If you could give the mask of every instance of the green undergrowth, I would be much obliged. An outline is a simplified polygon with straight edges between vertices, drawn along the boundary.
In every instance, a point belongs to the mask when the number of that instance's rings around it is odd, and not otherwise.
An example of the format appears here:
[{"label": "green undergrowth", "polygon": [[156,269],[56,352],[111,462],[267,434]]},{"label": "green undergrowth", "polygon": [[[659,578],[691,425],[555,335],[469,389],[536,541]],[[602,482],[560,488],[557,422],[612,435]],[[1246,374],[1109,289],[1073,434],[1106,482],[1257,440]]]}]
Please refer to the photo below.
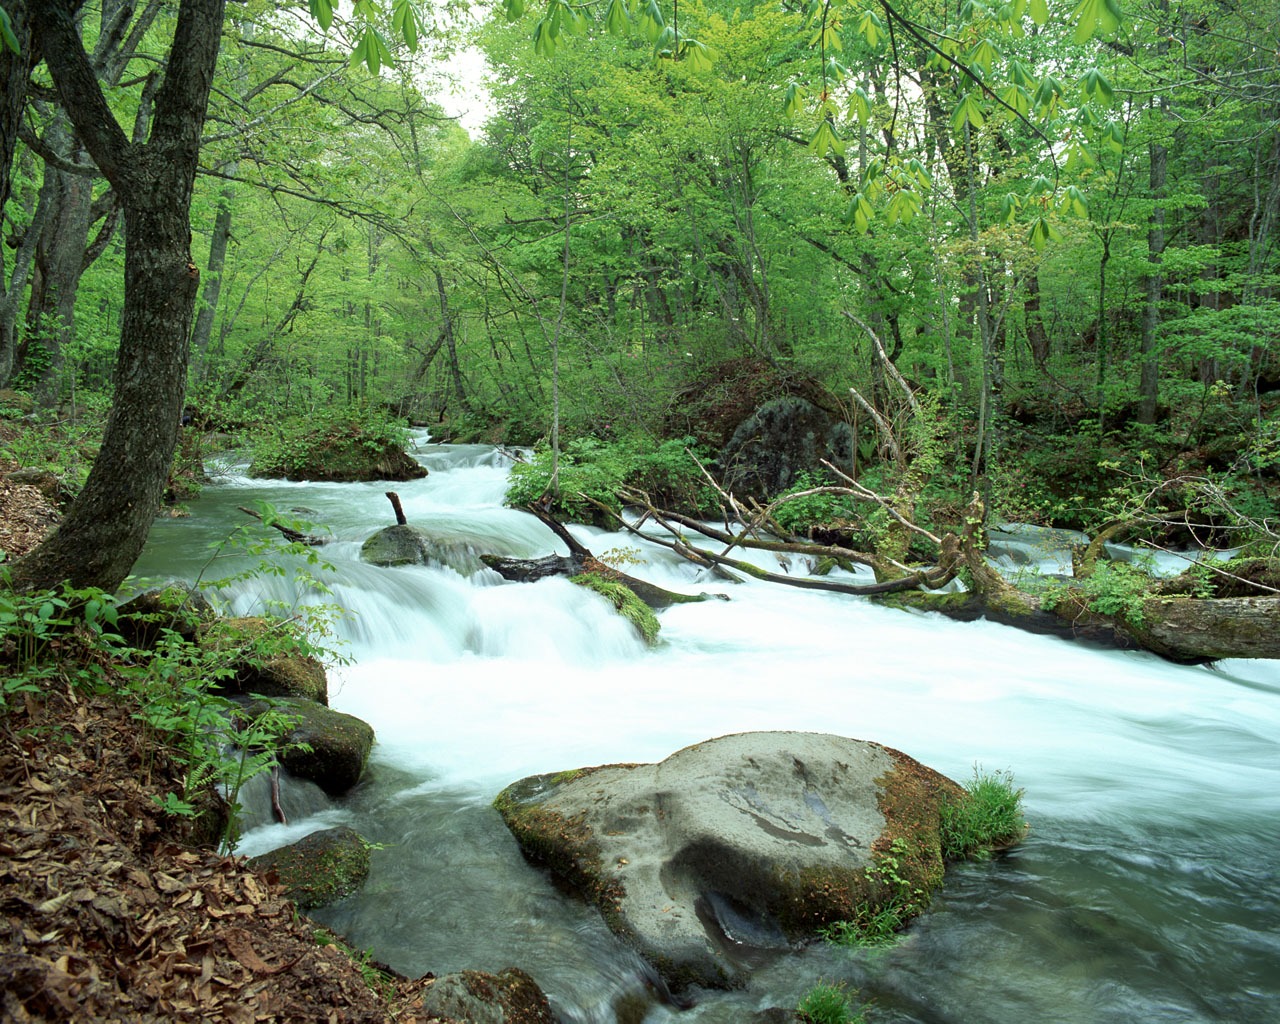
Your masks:
[{"label": "green undergrowth", "polygon": [[[288,748],[285,739],[296,723],[296,717],[269,705],[251,713],[217,691],[246,669],[288,658],[338,659],[324,644],[331,623],[324,607],[275,608],[263,628],[239,632],[233,642],[224,630],[216,643],[204,643],[202,617],[191,594],[174,586],[174,596],[151,605],[152,611],[136,612],[114,595],[95,588],[61,587],[33,592],[14,590],[4,566],[0,564],[0,719],[12,713],[26,697],[59,688],[112,698],[133,708],[133,716],[149,736],[158,761],[162,751],[176,767],[173,789],[153,798],[165,813],[188,822],[194,834],[204,836],[228,852],[235,844],[240,814],[239,795],[247,781],[272,768]],[[211,581],[206,586],[211,592],[227,581]]]},{"label": "green undergrowth", "polygon": [[688,451],[694,446],[693,438],[677,438],[658,443],[644,436],[608,441],[586,435],[565,443],[557,466],[558,488],[553,488],[551,448],[539,445],[529,461],[515,464],[505,499],[507,506],[521,508],[552,495],[550,512],[561,519],[590,522],[605,518],[598,506],[620,513],[623,503],[618,491],[626,487],[647,493],[658,505],[697,514],[710,512],[717,507],[716,496]]}]

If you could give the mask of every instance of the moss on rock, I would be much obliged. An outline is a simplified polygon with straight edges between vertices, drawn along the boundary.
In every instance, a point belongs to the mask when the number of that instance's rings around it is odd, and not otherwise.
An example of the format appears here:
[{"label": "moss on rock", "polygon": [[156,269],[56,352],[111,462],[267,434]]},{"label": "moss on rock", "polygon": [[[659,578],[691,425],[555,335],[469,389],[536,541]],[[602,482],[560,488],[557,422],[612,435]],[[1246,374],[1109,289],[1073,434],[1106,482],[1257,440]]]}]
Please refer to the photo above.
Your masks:
[{"label": "moss on rock", "polygon": [[229,675],[218,682],[218,689],[234,695],[260,695],[270,697],[301,698],[328,706],[327,673],[318,659],[297,649],[301,642],[288,624],[278,620],[260,617],[221,618],[201,628],[198,641],[203,648],[226,656]]},{"label": "moss on rock", "polygon": [[608,599],[619,613],[630,623],[649,646],[656,645],[660,629],[659,621],[651,608],[623,583],[609,578],[603,573],[585,572],[569,578],[571,582],[591,590]]},{"label": "moss on rock", "polygon": [[265,873],[274,872],[286,889],[288,895],[303,910],[324,906],[346,897],[358,890],[368,876],[370,864],[370,844],[352,829],[342,826],[313,833],[293,844],[250,859],[250,866]]}]

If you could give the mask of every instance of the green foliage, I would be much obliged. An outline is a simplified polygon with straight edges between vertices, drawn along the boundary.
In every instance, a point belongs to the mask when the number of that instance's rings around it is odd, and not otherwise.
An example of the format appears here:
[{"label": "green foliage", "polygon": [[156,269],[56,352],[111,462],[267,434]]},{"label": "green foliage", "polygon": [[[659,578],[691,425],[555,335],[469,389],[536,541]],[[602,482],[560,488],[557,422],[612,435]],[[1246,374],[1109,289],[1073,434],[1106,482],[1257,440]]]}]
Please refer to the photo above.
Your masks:
[{"label": "green foliage", "polygon": [[1049,586],[1040,600],[1047,611],[1055,608],[1068,593],[1078,593],[1084,598],[1089,609],[1099,614],[1114,617],[1139,627],[1144,623],[1144,603],[1156,581],[1152,576],[1141,567],[1123,562],[1100,560],[1092,572],[1086,577],[1062,584]]},{"label": "green foliage", "polygon": [[92,684],[98,678],[92,667],[81,665],[74,659],[60,660],[59,653],[63,646],[73,644],[78,635],[87,635],[108,648],[120,641],[112,631],[118,619],[115,599],[97,588],[75,589],[65,585],[51,591],[21,592],[13,589],[7,567],[0,564],[0,713],[7,709],[14,694],[39,692],[54,679],[64,679],[71,683]]},{"label": "green foliage", "polygon": [[255,714],[247,714],[239,704],[214,692],[220,683],[228,682],[245,662],[280,656],[283,650],[296,652],[309,646],[280,640],[285,631],[269,631],[246,641],[243,647],[223,644],[209,648],[169,632],[139,668],[133,674],[133,692],[141,706],[135,717],[153,731],[156,741],[170,748],[183,771],[182,789],[156,801],[167,812],[194,818],[199,812],[198,797],[213,785],[226,803],[228,819],[221,839],[224,852],[234,849],[242,810],[238,794],[250,779],[271,770],[288,748],[305,746],[283,742],[300,719],[269,706]]},{"label": "green foliage", "polygon": [[900,874],[901,858],[908,853],[907,841],[897,837],[890,843],[890,850],[874,854],[872,866],[865,869],[865,875],[876,895],[856,906],[853,919],[836,922],[820,930],[819,934],[827,941],[835,944],[863,947],[876,947],[891,944],[904,926],[929,904],[928,891],[914,885]]},{"label": "green foliage", "polygon": [[[698,512],[714,507],[715,494],[688,453],[693,446],[693,438],[671,439],[655,446],[650,439],[637,437],[608,441],[589,436],[574,439],[564,446],[558,465],[558,493],[552,495],[552,514],[571,519],[590,521],[600,515],[596,503],[618,513],[624,503],[618,492],[627,487],[648,493],[659,503]],[[539,445],[530,461],[514,465],[505,501],[510,507],[519,508],[539,501],[552,492],[552,453],[549,447]]]},{"label": "green foliage", "polygon": [[798,474],[794,484],[775,499],[780,501],[773,513],[773,518],[787,533],[804,534],[810,527],[829,526],[856,518],[853,501],[848,495],[825,493],[804,494],[804,492],[827,486],[827,482],[806,470]]},{"label": "green foliage", "polygon": [[249,440],[252,462],[251,471],[254,476],[296,478],[300,476],[322,477],[343,472],[346,465],[361,466],[371,461],[390,448],[404,449],[410,439],[405,422],[383,412],[367,410],[339,410],[302,417],[293,417],[273,424],[265,430],[251,434]]},{"label": "green foliage", "polygon": [[809,990],[802,998],[797,1006],[796,1011],[800,1018],[808,1024],[862,1024],[865,1018],[862,1012],[854,1010],[851,998],[843,984],[819,983]]},{"label": "green foliage", "polygon": [[981,860],[989,858],[993,852],[1020,840],[1027,831],[1021,805],[1024,790],[1014,787],[1012,773],[1008,771],[984,772],[975,766],[973,779],[960,799],[944,799],[941,805],[940,839],[942,856],[948,860]]}]

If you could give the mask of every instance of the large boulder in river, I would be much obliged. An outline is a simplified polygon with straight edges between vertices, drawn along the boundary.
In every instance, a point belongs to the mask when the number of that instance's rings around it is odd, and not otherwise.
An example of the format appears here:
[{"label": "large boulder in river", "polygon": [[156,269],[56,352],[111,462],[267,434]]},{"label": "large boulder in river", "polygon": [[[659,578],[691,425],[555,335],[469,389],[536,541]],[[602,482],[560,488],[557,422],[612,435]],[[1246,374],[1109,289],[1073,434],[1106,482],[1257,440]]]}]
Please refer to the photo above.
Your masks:
[{"label": "large boulder in river", "polygon": [[598,906],[611,929],[630,940],[672,986],[733,984],[740,972],[770,950],[784,950],[813,937],[823,925],[855,920],[896,901],[922,907],[944,874],[939,835],[940,801],[964,794],[957,784],[901,753],[874,743],[818,733],[764,732],[731,735],[685,748],[657,764],[608,766],[524,779],[503,791],[494,803],[529,858],[548,867],[582,897]]},{"label": "large boulder in river", "polygon": [[334,711],[315,702],[298,699],[284,699],[267,702],[256,702],[249,707],[249,715],[254,718],[269,706],[297,720],[295,725],[282,737],[283,752],[280,757],[280,764],[293,775],[314,782],[331,795],[341,795],[355,786],[362,776],[374,741],[374,730],[364,721],[354,716]]},{"label": "large boulder in river", "polygon": [[409,524],[398,524],[378,530],[363,543],[360,554],[361,560],[378,566],[391,567],[410,565],[436,565],[450,568],[464,576],[469,576],[485,566],[480,557],[466,541],[454,537],[442,536],[420,527]]}]

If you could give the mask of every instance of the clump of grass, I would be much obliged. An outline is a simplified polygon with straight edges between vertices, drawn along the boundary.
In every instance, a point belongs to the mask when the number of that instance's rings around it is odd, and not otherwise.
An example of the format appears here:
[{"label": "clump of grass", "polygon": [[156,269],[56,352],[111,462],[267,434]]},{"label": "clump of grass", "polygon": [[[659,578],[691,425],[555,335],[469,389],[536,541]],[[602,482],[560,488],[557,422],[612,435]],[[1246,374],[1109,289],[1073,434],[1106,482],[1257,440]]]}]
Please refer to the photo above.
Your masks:
[{"label": "clump of grass", "polygon": [[1024,791],[1014,786],[1012,772],[1006,771],[984,772],[975,765],[973,780],[962,798],[944,800],[941,805],[940,837],[942,856],[948,860],[986,860],[995,852],[1017,843],[1026,835],[1027,824],[1023,816],[1021,804]]},{"label": "clump of grass", "polygon": [[818,983],[801,999],[796,1011],[800,1019],[808,1024],[864,1024],[865,1018],[862,1012],[854,1010],[850,997],[842,984]]}]

